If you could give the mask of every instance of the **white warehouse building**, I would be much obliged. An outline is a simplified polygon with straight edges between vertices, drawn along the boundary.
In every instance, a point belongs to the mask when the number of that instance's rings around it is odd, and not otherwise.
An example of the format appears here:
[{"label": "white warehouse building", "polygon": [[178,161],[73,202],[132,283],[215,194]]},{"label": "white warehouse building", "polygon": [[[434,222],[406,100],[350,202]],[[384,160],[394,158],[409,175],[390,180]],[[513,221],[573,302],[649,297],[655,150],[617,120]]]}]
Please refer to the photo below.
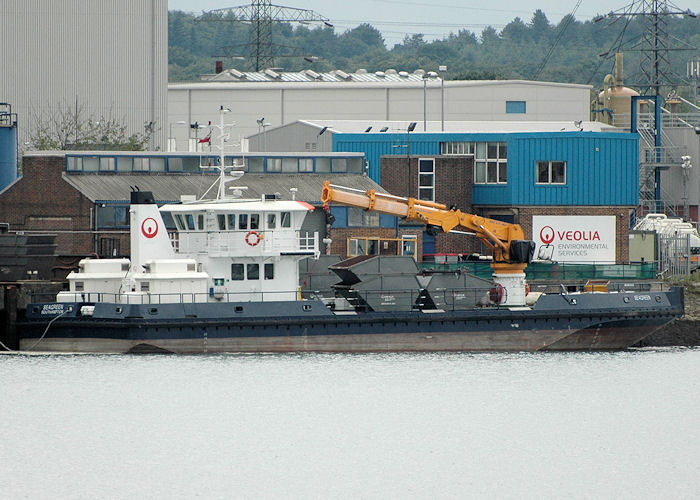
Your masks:
[{"label": "white warehouse building", "polygon": [[172,150],[193,150],[196,134],[199,139],[208,132],[191,128],[191,124],[205,125],[209,122],[217,123],[220,106],[231,109],[231,119],[236,121],[231,141],[246,143],[243,138],[260,132],[269,126],[276,127],[302,120],[330,120],[415,121],[422,125],[424,120],[439,132],[444,121],[531,121],[564,122],[585,121],[589,119],[591,85],[586,85],[518,80],[488,81],[464,81],[442,80],[437,73],[418,70],[413,73],[393,71],[370,73],[363,70],[350,74],[340,71],[319,74],[309,70],[298,73],[287,73],[270,70],[259,72],[243,72],[228,70],[207,81],[188,83],[170,83],[168,87],[168,123]]},{"label": "white warehouse building", "polygon": [[143,133],[145,124],[152,123],[156,132],[150,149],[164,148],[167,131],[167,87],[168,71],[167,0],[0,0],[0,17],[2,24],[0,37],[0,101],[9,103],[18,115],[19,145],[27,141],[29,130],[38,119],[56,116],[62,110],[78,108],[80,118],[112,118],[127,126],[127,134]]}]

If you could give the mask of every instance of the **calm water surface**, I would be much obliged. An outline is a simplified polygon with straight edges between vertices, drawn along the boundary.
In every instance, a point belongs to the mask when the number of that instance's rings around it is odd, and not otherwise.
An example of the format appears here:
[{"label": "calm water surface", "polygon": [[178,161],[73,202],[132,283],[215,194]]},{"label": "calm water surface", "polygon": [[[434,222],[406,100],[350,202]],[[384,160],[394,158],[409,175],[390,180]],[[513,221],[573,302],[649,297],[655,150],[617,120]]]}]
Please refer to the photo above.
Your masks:
[{"label": "calm water surface", "polygon": [[0,440],[0,495],[4,498],[573,498],[698,498],[700,494],[700,349],[673,349],[585,354],[316,355],[116,356],[0,356],[0,394],[2,433]]}]

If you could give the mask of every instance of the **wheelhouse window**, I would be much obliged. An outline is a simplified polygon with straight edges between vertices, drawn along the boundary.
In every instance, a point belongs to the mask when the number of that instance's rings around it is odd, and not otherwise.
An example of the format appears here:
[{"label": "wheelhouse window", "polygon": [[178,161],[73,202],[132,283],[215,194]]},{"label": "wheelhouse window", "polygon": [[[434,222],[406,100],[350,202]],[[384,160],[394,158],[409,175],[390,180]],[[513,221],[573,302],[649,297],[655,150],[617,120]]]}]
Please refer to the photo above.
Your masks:
[{"label": "wheelhouse window", "polygon": [[503,184],[507,183],[507,147],[506,143],[500,142],[487,142],[483,143],[475,143],[475,156],[474,179],[474,184]]},{"label": "wheelhouse window", "polygon": [[561,185],[566,184],[566,162],[562,161],[538,161],[536,166],[537,184]]},{"label": "wheelhouse window", "polygon": [[280,223],[280,227],[285,228],[290,228],[291,226],[291,213],[289,212],[283,212],[280,214],[281,218]]},{"label": "wheelhouse window", "polygon": [[276,227],[276,215],[278,214],[272,213],[268,213],[267,216],[267,229],[275,229]]},{"label": "wheelhouse window", "polygon": [[433,158],[427,159],[420,158],[418,161],[419,170],[418,175],[418,184],[419,188],[418,197],[420,200],[431,201],[435,201],[434,189],[435,167],[435,161]]}]

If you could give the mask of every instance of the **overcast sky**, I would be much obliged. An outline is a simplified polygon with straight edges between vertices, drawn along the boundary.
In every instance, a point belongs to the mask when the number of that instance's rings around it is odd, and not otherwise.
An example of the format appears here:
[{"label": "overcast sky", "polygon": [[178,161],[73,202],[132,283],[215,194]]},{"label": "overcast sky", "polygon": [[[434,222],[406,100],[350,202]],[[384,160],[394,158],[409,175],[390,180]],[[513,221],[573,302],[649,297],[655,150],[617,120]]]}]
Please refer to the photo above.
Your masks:
[{"label": "overcast sky", "polygon": [[[477,0],[324,0],[272,0],[272,4],[313,10],[330,20],[339,33],[363,23],[370,23],[382,32],[389,48],[403,39],[406,34],[423,33],[428,40],[442,37],[451,31],[455,32],[463,28],[479,33],[489,24],[499,30],[516,16],[528,22],[537,8],[542,9],[551,23],[558,23],[564,15],[571,13],[576,6],[578,0]],[[249,5],[251,1],[239,0],[169,0],[169,9],[199,13],[204,10]],[[575,13],[576,20],[590,20],[596,13],[606,13],[629,4],[632,0],[624,1],[584,0]],[[684,2],[680,0],[677,4],[682,7]]]}]

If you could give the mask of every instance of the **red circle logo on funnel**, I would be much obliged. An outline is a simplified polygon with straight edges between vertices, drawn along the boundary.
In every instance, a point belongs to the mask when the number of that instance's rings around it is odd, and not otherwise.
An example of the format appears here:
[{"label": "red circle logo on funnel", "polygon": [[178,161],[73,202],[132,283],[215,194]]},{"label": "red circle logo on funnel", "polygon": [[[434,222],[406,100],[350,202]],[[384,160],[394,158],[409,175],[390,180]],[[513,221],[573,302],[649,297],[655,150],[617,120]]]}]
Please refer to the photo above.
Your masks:
[{"label": "red circle logo on funnel", "polygon": [[540,238],[543,243],[547,245],[548,245],[553,242],[555,236],[555,232],[553,228],[550,226],[545,226],[541,229],[540,234]]},{"label": "red circle logo on funnel", "polygon": [[145,237],[150,239],[156,236],[158,232],[158,224],[155,219],[151,218],[147,218],[142,222],[141,229],[142,233]]}]

